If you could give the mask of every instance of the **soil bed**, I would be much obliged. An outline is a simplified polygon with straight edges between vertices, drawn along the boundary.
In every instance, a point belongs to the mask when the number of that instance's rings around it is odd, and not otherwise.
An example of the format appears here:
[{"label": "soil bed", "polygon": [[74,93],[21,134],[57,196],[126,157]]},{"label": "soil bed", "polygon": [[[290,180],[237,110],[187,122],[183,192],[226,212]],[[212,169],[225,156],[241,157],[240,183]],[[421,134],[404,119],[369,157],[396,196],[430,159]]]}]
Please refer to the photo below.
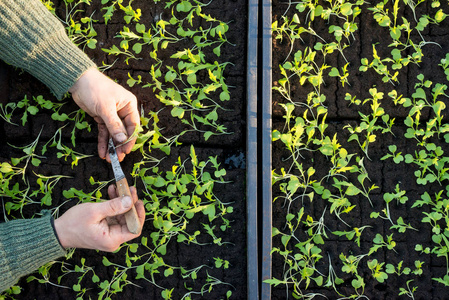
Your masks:
[{"label": "soil bed", "polygon": [[[272,285],[272,299],[294,299],[300,295],[315,295],[317,299],[349,299],[344,297],[379,299],[411,299],[399,289],[406,289],[410,279],[410,288],[417,287],[413,294],[414,299],[447,299],[448,287],[433,279],[444,278],[448,271],[445,258],[434,253],[426,254],[414,249],[419,244],[424,248],[435,249],[432,227],[421,220],[433,210],[427,205],[411,207],[427,192],[432,197],[443,189],[443,199],[447,198],[445,181],[422,184],[417,183],[417,165],[403,162],[395,164],[391,158],[382,158],[390,152],[390,145],[396,145],[398,153],[413,155],[424,148],[414,139],[405,137],[409,128],[404,122],[409,114],[411,108],[394,103],[388,94],[393,90],[411,100],[416,93],[419,73],[434,84],[448,85],[448,80],[443,69],[438,66],[449,51],[448,35],[449,21],[446,17],[439,25],[431,24],[419,33],[412,31],[411,38],[417,45],[422,40],[432,42],[421,47],[423,56],[418,64],[411,63],[398,70],[397,83],[384,82],[372,67],[365,72],[360,69],[363,58],[373,61],[373,46],[381,59],[391,57],[392,41],[388,27],[380,26],[373,16],[376,3],[352,4],[351,9],[360,8],[361,12],[355,19],[356,30],[347,38],[343,36],[340,42],[349,46],[340,53],[337,49],[324,57],[316,43],[328,44],[337,40],[330,28],[335,25],[344,28],[345,17],[332,14],[325,21],[317,11],[314,20],[310,7],[320,6],[324,10],[330,7],[329,1],[320,1],[303,9],[298,8],[301,2],[289,3],[274,1],[272,6],[273,22],[277,22],[277,29],[284,23],[283,16],[287,17],[292,27],[307,29],[292,43],[287,34],[273,33],[273,130],[280,133],[273,145],[273,171],[279,175],[283,167],[287,175],[296,176],[307,188],[299,188],[289,199],[284,191],[294,184],[285,176],[273,185],[273,226],[282,232],[273,237],[273,247],[289,253],[288,260],[279,252],[272,254],[273,278],[280,280],[290,279],[290,284]],[[384,96],[379,101],[380,106],[394,123],[390,131],[373,131],[376,136],[365,153],[352,137],[347,125],[357,128],[362,122],[361,113],[373,119],[372,94],[373,88]],[[309,124],[305,122],[304,133],[299,140],[303,144],[297,147],[297,161],[304,173],[311,167],[314,172],[306,181],[293,163],[292,154],[282,140],[297,121],[296,117],[318,121],[312,136],[319,142],[307,144]],[[312,182],[318,182],[333,195],[339,195],[335,180],[352,183],[360,189],[376,186],[369,194],[370,200],[361,193],[352,194],[343,189],[343,195],[354,207],[337,218],[331,198],[318,193]],[[362,171],[330,173],[340,155],[324,152],[325,136],[339,144],[335,149],[345,149],[352,157],[348,165],[363,166],[355,160],[361,158],[368,177],[361,185],[358,177]],[[321,83],[314,86],[308,78],[301,85],[298,78],[286,63],[293,62],[297,50],[303,54],[315,51],[314,65],[300,76],[310,76],[317,69],[323,71]],[[385,193],[394,193],[398,185],[409,199],[404,203],[394,200],[389,203],[389,213],[395,225],[399,217],[417,230],[407,229],[404,233],[392,228],[390,220],[372,217],[374,211],[383,216],[386,208]],[[411,8],[400,1],[384,1],[392,22],[393,3],[399,2],[398,27],[403,17],[410,22],[412,30],[416,24]],[[416,7],[416,20],[425,15],[434,16],[439,9],[448,14],[447,2],[434,9],[430,0]],[[307,261],[298,244],[308,242],[318,248],[320,257]],[[341,257],[364,255],[354,273],[346,272]],[[391,235],[396,244],[394,248],[383,247],[369,254],[379,233],[385,240]],[[382,264],[381,271],[389,275],[385,281],[377,281],[368,265],[375,259]],[[291,102],[277,91],[285,82],[279,66],[283,66],[289,77]],[[339,236],[331,232],[359,229],[367,225],[360,237],[360,247],[354,237]],[[402,261],[412,272],[399,275],[386,272],[387,263],[396,266]],[[449,150],[447,143],[442,134],[430,136],[426,143],[435,143],[446,154]],[[314,92],[326,98],[322,104],[306,107],[307,96]],[[347,63],[348,79],[342,84],[338,77],[328,76],[332,68],[337,68],[341,74]],[[324,287],[328,281],[330,264],[343,283]],[[323,221],[322,242],[317,237],[310,241],[318,227],[312,227],[312,221]],[[423,109],[419,124],[424,124],[434,116],[432,109]],[[286,104],[295,102],[290,122],[286,122]],[[414,273],[416,260],[422,262],[422,274]],[[326,107],[326,118],[317,114],[317,106]],[[298,224],[297,229],[290,231],[286,218],[293,218],[291,224]],[[318,126],[322,120],[327,126],[321,138]],[[289,267],[296,264],[295,275],[287,277]],[[347,94],[361,100],[360,104],[350,103]],[[364,287],[354,288],[357,278],[363,279]],[[364,141],[366,130],[357,132],[360,142]],[[386,128],[379,115],[374,124]],[[414,52],[411,47],[402,53],[403,57]],[[392,63],[384,61],[392,74],[397,70],[391,69]],[[437,99],[448,105],[447,95]],[[302,220],[297,218],[300,209],[304,209]],[[446,223],[441,220],[438,224],[445,228]],[[313,199],[305,195],[314,192]],[[348,22],[352,20],[352,15],[347,15]],[[292,232],[291,241],[285,242]],[[431,90],[426,90],[429,99]],[[298,284],[295,291],[293,281]]]},{"label": "soil bed", "polygon": [[[51,266],[49,275],[31,274],[39,279],[28,282],[26,276],[17,284],[23,289],[14,299],[74,299],[78,296],[87,299],[96,299],[104,288],[100,286],[101,282],[121,276],[119,287],[110,293],[111,299],[163,299],[165,291],[173,290],[170,299],[180,299],[192,290],[191,299],[225,299],[232,293],[231,299],[244,299],[246,294],[245,173],[245,135],[245,54],[245,41],[247,6],[246,1],[214,1],[201,8],[201,12],[230,25],[226,35],[228,42],[222,45],[219,58],[211,47],[202,49],[207,63],[227,63],[223,75],[229,88],[230,100],[220,102],[218,93],[211,92],[208,96],[224,108],[218,111],[217,123],[226,127],[227,134],[212,135],[206,141],[203,130],[211,130],[203,126],[179,136],[180,146],[172,146],[169,154],[153,149],[150,156],[160,159],[157,170],[163,174],[172,170],[179,160],[185,162],[186,172],[192,172],[191,147],[193,145],[198,161],[207,161],[211,157],[216,157],[220,167],[225,169],[224,183],[216,182],[213,189],[215,198],[233,208],[226,216],[230,224],[225,231],[219,230],[224,221],[219,217],[211,221],[201,211],[189,220],[185,232],[192,235],[197,231],[202,232],[196,241],[200,244],[177,242],[176,236],[166,244],[166,255],[155,251],[151,253],[163,259],[162,267],[144,279],[136,279],[137,274],[136,267],[148,258],[150,252],[143,246],[140,238],[130,242],[140,245],[135,253],[126,247],[112,254],[88,250],[77,249],[71,258],[62,259]],[[86,16],[99,21],[92,23],[97,33],[97,47],[93,50],[85,46],[85,51],[98,65],[113,64],[105,73],[130,90],[136,95],[143,110],[143,115],[148,116],[150,112],[158,112],[158,126],[165,137],[172,137],[192,128],[171,115],[171,109],[156,98],[157,90],[142,86],[146,82],[151,82],[151,67],[155,62],[149,56],[150,49],[145,49],[127,64],[123,55],[116,56],[108,55],[100,48],[120,47],[121,39],[116,37],[125,25],[134,30],[136,20],[127,25],[124,19],[125,13],[117,7],[107,25],[103,19],[104,5],[98,0],[89,5],[81,4],[78,8],[84,11],[77,15],[77,21]],[[26,173],[30,178],[31,190],[40,189],[32,172],[49,176],[60,174],[71,177],[61,179],[52,192],[52,206],[41,206],[39,197],[35,197],[37,204],[26,205],[22,212],[10,212],[7,219],[32,217],[43,209],[49,209],[60,206],[60,214],[76,204],[76,200],[65,203],[63,192],[75,188],[89,194],[99,186],[89,181],[103,182],[111,180],[113,176],[110,165],[97,156],[97,128],[92,119],[87,116],[87,120],[92,126],[91,132],[84,130],[76,131],[76,146],[73,150],[93,156],[79,161],[77,166],[72,166],[72,160],[57,159],[56,148],[49,148],[39,167],[29,167]],[[3,122],[0,137],[3,142],[0,146],[0,162],[10,162],[12,157],[22,157],[23,152],[10,146],[25,146],[40,136],[37,149],[41,148],[64,123],[51,119],[52,111],[42,109],[34,116],[30,116],[24,126],[16,126]],[[46,99],[57,102],[44,86],[29,75],[2,63],[0,67],[1,103],[19,102],[25,95],[30,99],[41,95]],[[174,10],[165,7],[166,2],[137,0],[123,2],[125,6],[131,1],[133,9],[141,9],[142,16],[138,24],[145,24],[147,29],[161,19],[169,20]],[[144,193],[145,187],[140,178],[131,176],[134,166],[142,160],[142,154],[138,150],[126,157],[122,165],[130,183],[135,182],[140,198],[152,204],[151,193]],[[158,50],[159,59],[164,62],[164,66],[175,66],[179,61],[170,56],[192,46],[191,40],[187,39]],[[149,215],[145,224],[142,236],[147,238],[149,247],[152,240],[151,233],[157,231],[153,222],[155,215]],[[104,260],[126,267],[125,257],[129,256],[139,258],[131,263],[132,267],[126,270],[105,264]],[[70,145],[73,123],[69,123],[62,135],[63,145]],[[61,17],[66,14],[66,3],[54,0],[56,14]],[[207,28],[213,24],[197,17],[193,21],[193,28]],[[202,82],[210,78],[206,70],[197,73],[197,81]],[[69,98],[63,109],[69,112],[78,109]],[[142,76],[142,83],[129,87],[126,81]],[[215,238],[207,234],[203,223],[215,228]],[[196,276],[186,276],[181,269],[192,270],[199,267]],[[21,124],[22,111],[11,118],[14,123]],[[83,264],[92,268],[90,272],[81,271],[75,267]],[[229,265],[216,267],[216,257],[226,261]],[[204,170],[213,174],[215,170],[210,161]],[[103,198],[107,198],[106,187],[100,189]],[[100,278],[100,283],[93,280],[93,273]],[[208,285],[213,278],[217,278],[216,284]],[[162,67],[162,79],[168,70]],[[86,291],[82,295],[76,284]],[[154,164],[148,163],[145,167],[152,168]],[[4,206],[0,214],[5,216]],[[16,182],[24,183],[17,177]],[[189,120],[189,114],[184,118]]]}]

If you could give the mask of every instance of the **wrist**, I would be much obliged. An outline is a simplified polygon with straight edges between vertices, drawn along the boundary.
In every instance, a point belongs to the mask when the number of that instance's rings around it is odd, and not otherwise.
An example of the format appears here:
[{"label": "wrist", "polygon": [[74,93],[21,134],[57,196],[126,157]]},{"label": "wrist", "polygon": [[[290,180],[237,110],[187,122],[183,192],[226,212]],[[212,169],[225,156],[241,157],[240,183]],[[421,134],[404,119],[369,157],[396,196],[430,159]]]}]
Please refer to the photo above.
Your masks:
[{"label": "wrist", "polygon": [[54,225],[55,221],[54,218],[52,218],[50,219],[51,225],[57,240],[61,247],[66,248],[64,247],[63,247],[60,240],[58,236],[58,234],[55,227],[55,223]]},{"label": "wrist", "polygon": [[61,246],[65,249],[72,247],[68,241],[67,237],[67,233],[65,232],[65,228],[62,223],[62,221],[60,218],[53,220],[52,224],[55,231],[55,234]]},{"label": "wrist", "polygon": [[88,83],[91,77],[92,78],[94,76],[98,76],[98,74],[103,74],[95,67],[91,67],[86,70],[68,90],[69,93],[73,94],[77,92],[84,84],[85,82]]}]

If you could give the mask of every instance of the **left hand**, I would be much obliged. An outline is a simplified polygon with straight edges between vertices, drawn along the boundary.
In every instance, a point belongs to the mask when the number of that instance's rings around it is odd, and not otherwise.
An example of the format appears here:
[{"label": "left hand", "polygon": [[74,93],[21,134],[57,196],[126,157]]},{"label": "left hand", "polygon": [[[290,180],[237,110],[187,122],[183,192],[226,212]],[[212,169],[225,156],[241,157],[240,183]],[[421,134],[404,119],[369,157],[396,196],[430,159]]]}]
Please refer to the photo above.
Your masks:
[{"label": "left hand", "polygon": [[131,208],[131,205],[135,205],[140,221],[142,227],[145,220],[145,213],[144,206],[142,201],[137,200],[137,193],[135,187],[130,187],[132,198],[126,196],[122,198],[118,197],[115,185],[111,185],[108,189],[109,196],[114,199],[100,203],[85,203],[77,205],[71,208],[60,217],[54,221],[55,229],[61,244],[64,248],[75,248],[96,249],[104,251],[112,252],[118,249],[122,243],[129,241],[139,236],[139,234],[133,234],[128,230],[124,214]]},{"label": "left hand", "polygon": [[[115,145],[119,145],[126,141],[134,132],[135,128],[140,124],[140,118],[138,110],[136,97],[130,92],[110,79],[95,68],[91,68],[85,72],[69,90],[78,106],[94,118],[98,125],[98,152],[100,157],[109,161],[108,146],[108,141],[110,136],[114,139]],[[117,154],[120,161],[129,153],[135,143],[135,139],[117,148]]]}]

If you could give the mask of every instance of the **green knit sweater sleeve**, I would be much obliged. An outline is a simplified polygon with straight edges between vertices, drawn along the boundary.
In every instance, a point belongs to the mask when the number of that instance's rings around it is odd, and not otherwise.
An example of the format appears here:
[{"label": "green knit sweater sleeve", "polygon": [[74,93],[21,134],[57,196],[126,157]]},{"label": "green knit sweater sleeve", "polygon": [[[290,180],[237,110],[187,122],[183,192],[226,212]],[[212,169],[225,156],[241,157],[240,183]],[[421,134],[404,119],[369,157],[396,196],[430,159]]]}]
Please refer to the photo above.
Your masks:
[{"label": "green knit sweater sleeve", "polygon": [[52,225],[52,218],[50,214],[45,214],[42,218],[32,219],[14,220],[0,224],[0,292],[4,291],[17,282],[19,278],[35,271],[41,266],[66,254],[66,252],[59,243]]},{"label": "green knit sweater sleeve", "polygon": [[61,98],[83,73],[89,68],[97,66],[78,48],[74,45],[68,37],[63,26],[56,17],[51,14],[39,0],[0,0],[0,58],[8,63],[25,70],[49,87],[56,97]]}]

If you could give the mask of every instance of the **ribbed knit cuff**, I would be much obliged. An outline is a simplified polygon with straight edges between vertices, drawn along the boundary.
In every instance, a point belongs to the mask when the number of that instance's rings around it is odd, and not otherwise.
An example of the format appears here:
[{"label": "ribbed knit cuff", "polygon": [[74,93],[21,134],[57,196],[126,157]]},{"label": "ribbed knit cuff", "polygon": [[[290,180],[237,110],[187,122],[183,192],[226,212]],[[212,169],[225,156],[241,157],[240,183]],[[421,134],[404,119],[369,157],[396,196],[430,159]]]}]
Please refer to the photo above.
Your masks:
[{"label": "ribbed knit cuff", "polygon": [[24,69],[49,87],[57,97],[61,98],[86,70],[96,66],[78,47],[74,45],[68,37],[63,26],[56,17],[51,14],[39,0],[24,0],[0,1],[0,58],[13,65]]},{"label": "ribbed knit cuff", "polygon": [[74,84],[81,76],[84,72],[90,68],[96,68],[96,65],[87,57],[85,53],[75,46],[67,36],[65,31],[57,31],[36,47],[34,52],[33,59],[30,59],[27,71],[49,87],[59,100]]},{"label": "ribbed knit cuff", "polygon": [[21,220],[16,220],[0,224],[0,291],[8,288],[15,283],[21,277],[31,273],[46,263],[65,255],[66,251],[61,246],[58,241],[51,223],[51,214],[45,214],[42,218]]}]

